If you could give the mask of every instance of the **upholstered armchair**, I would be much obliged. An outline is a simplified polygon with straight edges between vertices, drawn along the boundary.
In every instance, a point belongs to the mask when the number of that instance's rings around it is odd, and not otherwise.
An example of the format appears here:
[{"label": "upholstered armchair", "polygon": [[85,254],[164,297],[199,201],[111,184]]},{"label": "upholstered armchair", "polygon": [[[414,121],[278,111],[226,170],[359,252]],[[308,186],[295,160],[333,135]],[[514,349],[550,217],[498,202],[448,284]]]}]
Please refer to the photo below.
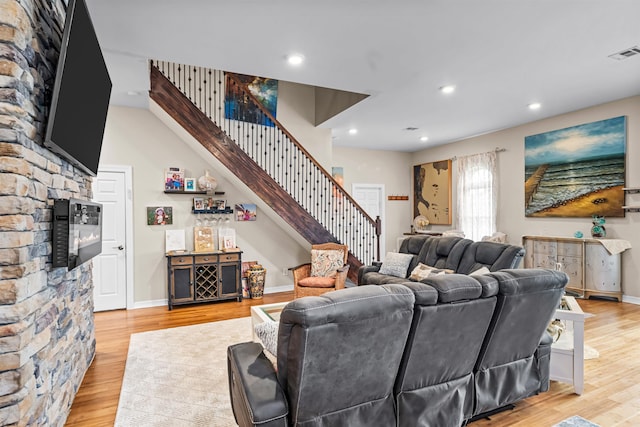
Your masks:
[{"label": "upholstered armchair", "polygon": [[322,244],[312,245],[311,254],[311,262],[290,269],[292,272],[294,280],[294,298],[306,296],[318,296],[330,291],[346,288],[345,286],[349,265],[346,264],[348,256],[348,246],[335,243],[326,243]]}]

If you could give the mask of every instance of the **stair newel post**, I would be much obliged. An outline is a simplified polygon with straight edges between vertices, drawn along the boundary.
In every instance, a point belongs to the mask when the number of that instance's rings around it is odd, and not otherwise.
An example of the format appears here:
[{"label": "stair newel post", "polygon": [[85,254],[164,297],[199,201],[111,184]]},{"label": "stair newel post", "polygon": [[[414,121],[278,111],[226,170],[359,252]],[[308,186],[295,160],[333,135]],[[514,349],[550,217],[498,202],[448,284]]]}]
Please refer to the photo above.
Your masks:
[{"label": "stair newel post", "polygon": [[376,216],[375,223],[376,243],[376,261],[380,262],[380,246],[381,226],[381,220],[380,216]]}]

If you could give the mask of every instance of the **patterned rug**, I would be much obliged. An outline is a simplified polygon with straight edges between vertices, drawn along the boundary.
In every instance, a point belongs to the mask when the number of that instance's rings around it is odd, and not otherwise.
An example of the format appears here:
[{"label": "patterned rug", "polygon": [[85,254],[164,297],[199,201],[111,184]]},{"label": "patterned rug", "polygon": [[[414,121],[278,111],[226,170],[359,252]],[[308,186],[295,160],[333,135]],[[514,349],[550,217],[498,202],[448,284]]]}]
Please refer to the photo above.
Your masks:
[{"label": "patterned rug", "polygon": [[131,338],[116,418],[115,427],[221,427],[236,426],[230,404],[228,390],[226,351],[230,344],[252,340],[251,317],[243,318],[134,334]]},{"label": "patterned rug", "polygon": [[553,427],[600,427],[599,425],[591,422],[579,416],[573,416],[559,423],[554,425]]}]

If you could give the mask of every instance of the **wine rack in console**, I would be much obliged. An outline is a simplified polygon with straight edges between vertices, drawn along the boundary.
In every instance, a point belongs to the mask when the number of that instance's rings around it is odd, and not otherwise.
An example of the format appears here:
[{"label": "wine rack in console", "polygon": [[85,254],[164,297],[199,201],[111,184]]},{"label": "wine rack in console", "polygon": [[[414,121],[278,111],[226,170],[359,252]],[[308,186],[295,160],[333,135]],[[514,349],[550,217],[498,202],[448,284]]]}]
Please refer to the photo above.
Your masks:
[{"label": "wine rack in console", "polygon": [[177,254],[167,254],[168,282],[168,306],[170,311],[176,305],[182,305],[214,301],[234,299],[242,301],[241,278],[241,252],[237,252],[193,252]]}]

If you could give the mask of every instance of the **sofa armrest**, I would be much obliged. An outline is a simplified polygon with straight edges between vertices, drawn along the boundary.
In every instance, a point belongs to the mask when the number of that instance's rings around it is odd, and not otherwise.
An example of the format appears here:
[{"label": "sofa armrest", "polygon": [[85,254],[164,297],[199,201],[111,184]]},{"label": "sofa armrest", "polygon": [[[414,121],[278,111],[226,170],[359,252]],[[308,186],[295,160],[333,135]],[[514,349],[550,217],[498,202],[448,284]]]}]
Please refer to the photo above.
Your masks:
[{"label": "sofa armrest", "polygon": [[363,285],[367,283],[363,283],[363,278],[366,273],[372,272],[376,272],[380,271],[381,263],[375,263],[372,265],[361,266],[358,271],[358,285]]},{"label": "sofa armrest", "polygon": [[247,342],[229,346],[227,353],[229,385],[230,395],[233,412],[237,423],[242,426],[278,427],[287,425],[288,406],[284,391],[278,382],[275,368],[263,353],[261,344],[252,342]]}]

